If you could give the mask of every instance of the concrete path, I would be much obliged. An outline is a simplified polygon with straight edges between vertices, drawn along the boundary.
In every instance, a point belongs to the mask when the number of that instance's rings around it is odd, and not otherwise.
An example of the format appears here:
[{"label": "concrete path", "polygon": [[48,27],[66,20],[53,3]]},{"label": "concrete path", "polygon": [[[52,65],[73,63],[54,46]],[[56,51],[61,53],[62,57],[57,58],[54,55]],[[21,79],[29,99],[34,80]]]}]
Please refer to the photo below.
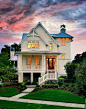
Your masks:
[{"label": "concrete path", "polygon": [[21,102],[30,103],[43,104],[51,105],[60,106],[72,107],[85,108],[85,105],[83,104],[69,103],[61,102],[47,101],[37,100],[27,99],[15,98],[9,97],[11,98],[7,97],[0,97],[0,100],[5,100],[12,101]]},{"label": "concrete path", "polygon": [[85,108],[85,104],[69,103],[61,102],[47,101],[39,100],[25,99],[19,98],[21,97],[27,94],[28,94],[34,90],[35,86],[36,85],[32,86],[34,85],[30,85],[26,87],[29,87],[21,93],[17,95],[10,97],[0,97],[0,100],[5,100],[12,101],[21,102],[30,103],[43,104],[52,105],[61,106],[72,107]]}]

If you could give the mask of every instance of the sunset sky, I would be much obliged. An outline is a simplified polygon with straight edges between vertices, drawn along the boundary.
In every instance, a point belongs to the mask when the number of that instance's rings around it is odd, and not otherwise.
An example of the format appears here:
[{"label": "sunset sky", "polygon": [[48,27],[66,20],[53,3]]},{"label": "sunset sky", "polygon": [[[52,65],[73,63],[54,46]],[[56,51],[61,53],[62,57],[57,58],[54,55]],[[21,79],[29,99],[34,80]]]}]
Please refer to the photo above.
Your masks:
[{"label": "sunset sky", "polygon": [[48,32],[52,34],[55,33],[59,33],[60,31],[60,25],[65,24],[66,26],[66,32],[72,36],[74,37],[73,41],[71,44],[71,61],[77,53],[81,53],[85,51],[86,51],[86,0],[0,0],[0,50],[5,45],[10,45],[13,43],[18,43],[22,40],[21,39],[23,33],[27,33],[39,22],[41,22]]}]

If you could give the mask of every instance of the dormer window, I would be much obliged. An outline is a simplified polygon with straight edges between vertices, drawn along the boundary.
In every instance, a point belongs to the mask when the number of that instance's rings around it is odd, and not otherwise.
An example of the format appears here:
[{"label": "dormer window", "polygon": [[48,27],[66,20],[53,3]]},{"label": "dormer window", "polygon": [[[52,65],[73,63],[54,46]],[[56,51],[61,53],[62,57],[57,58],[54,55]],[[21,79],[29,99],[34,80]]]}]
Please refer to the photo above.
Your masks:
[{"label": "dormer window", "polygon": [[51,42],[50,45],[50,49],[53,49],[53,46]]},{"label": "dormer window", "polygon": [[28,48],[39,48],[39,42],[37,41],[29,41],[28,44]]}]

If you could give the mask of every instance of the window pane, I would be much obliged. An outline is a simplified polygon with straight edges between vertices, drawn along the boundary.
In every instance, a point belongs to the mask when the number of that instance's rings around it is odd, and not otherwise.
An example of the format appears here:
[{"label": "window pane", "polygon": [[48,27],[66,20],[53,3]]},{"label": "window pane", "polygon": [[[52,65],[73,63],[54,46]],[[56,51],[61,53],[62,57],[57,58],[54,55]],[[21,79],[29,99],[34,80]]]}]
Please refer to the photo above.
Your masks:
[{"label": "window pane", "polygon": [[37,57],[35,60],[35,64],[37,65]]},{"label": "window pane", "polygon": [[32,48],[35,48],[35,42],[36,41],[32,42]]},{"label": "window pane", "polygon": [[67,43],[69,40],[69,38],[66,38]]},{"label": "window pane", "polygon": [[60,41],[60,38],[57,38],[57,41]]},{"label": "window pane", "polygon": [[31,65],[31,58],[29,58],[29,65]]},{"label": "window pane", "polygon": [[52,49],[53,45],[52,47],[52,43],[50,43],[50,49]]},{"label": "window pane", "polygon": [[36,48],[39,48],[39,42],[36,42]]},{"label": "window pane", "polygon": [[65,38],[62,38],[62,45],[65,45]]},{"label": "window pane", "polygon": [[28,48],[31,48],[31,42],[28,42]]},{"label": "window pane", "polygon": [[38,60],[38,65],[40,65],[40,57]]},{"label": "window pane", "polygon": [[61,55],[61,59],[65,59],[65,55]]},{"label": "window pane", "polygon": [[26,65],[28,65],[28,58],[26,58]]}]

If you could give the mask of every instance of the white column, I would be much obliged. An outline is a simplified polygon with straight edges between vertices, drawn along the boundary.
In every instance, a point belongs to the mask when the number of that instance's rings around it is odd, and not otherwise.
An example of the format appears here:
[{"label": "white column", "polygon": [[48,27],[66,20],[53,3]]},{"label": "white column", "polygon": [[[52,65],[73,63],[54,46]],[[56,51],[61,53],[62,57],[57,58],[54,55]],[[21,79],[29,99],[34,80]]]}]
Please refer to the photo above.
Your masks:
[{"label": "white column", "polygon": [[19,72],[18,75],[18,81],[19,83],[23,82],[23,72]]},{"label": "white column", "polygon": [[45,53],[44,55],[44,72],[45,70]]},{"label": "white column", "polygon": [[33,72],[31,72],[31,82],[33,82]]},{"label": "white column", "polygon": [[43,59],[44,61],[43,57],[43,53],[42,56],[42,70],[43,72],[44,65],[43,64]]},{"label": "white column", "polygon": [[57,71],[58,69],[58,54],[57,56]]}]

